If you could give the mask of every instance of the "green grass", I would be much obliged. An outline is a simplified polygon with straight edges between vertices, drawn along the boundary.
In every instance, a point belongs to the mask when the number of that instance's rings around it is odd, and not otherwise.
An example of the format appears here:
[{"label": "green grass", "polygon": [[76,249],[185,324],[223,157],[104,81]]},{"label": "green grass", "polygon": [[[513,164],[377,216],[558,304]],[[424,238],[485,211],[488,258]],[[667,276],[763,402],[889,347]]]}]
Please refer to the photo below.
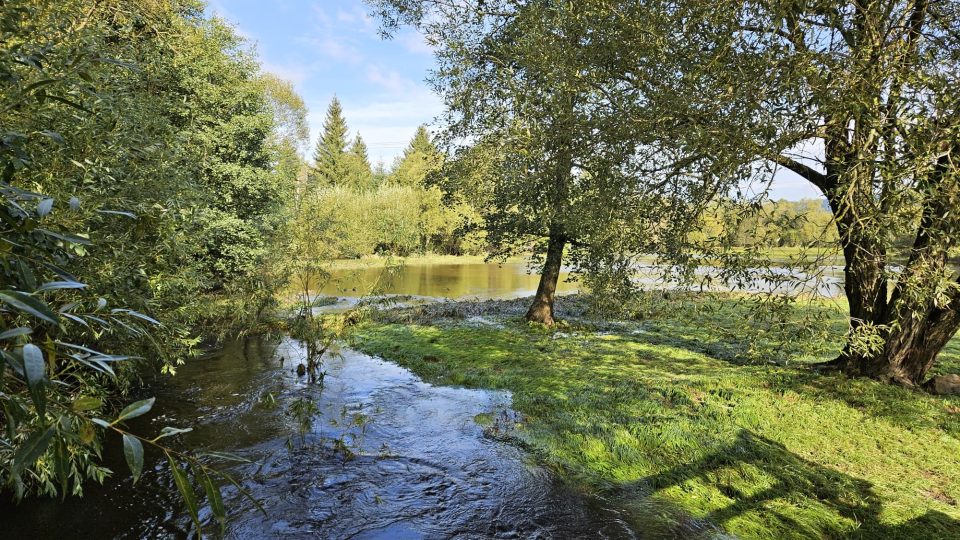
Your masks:
[{"label": "green grass", "polygon": [[[960,538],[960,402],[878,383],[816,373],[807,364],[833,355],[843,322],[836,309],[824,324],[829,329],[827,341],[798,341],[779,348],[782,358],[799,359],[784,363],[756,362],[758,337],[737,341],[728,330],[742,326],[744,314],[740,307],[722,302],[710,309],[688,303],[649,321],[624,325],[615,333],[598,333],[588,324],[575,325],[561,334],[511,320],[503,330],[436,322],[419,325],[369,324],[354,337],[357,348],[397,361],[433,383],[512,390],[514,407],[526,420],[516,436],[546,464],[575,485],[603,493],[624,508],[636,529],[652,537],[689,536],[701,519],[741,538]],[[960,346],[955,339],[943,355],[940,371],[960,372]]]}]

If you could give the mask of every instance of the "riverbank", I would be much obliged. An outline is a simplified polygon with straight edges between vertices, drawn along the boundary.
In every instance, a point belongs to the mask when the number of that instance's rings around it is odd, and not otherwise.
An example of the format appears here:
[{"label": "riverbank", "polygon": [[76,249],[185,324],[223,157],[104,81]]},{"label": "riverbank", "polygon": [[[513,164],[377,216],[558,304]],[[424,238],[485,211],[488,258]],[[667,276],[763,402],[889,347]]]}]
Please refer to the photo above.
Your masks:
[{"label": "riverbank", "polygon": [[[483,264],[487,262],[487,255],[452,255],[428,253],[411,255],[407,257],[371,255],[353,259],[338,259],[330,262],[328,270],[356,270],[378,268],[400,265],[470,264]],[[776,247],[766,248],[761,252],[772,261],[783,263],[795,262],[799,260],[808,261],[815,261],[825,265],[843,265],[843,256],[837,249],[824,248]],[[524,263],[529,260],[525,257],[509,257],[505,262],[497,260],[493,262]],[[640,262],[647,264],[653,264],[657,261],[655,256],[646,256],[638,258]]]},{"label": "riverbank", "polygon": [[[842,311],[830,303],[812,304],[797,316],[819,317],[827,330],[822,339],[798,339],[779,345],[760,331],[742,332],[749,319],[745,306],[715,296],[706,301],[685,295],[674,295],[638,311],[636,320],[597,324],[583,318],[584,301],[576,296],[560,299],[559,312],[569,323],[552,330],[520,322],[525,301],[445,303],[387,312],[358,331],[352,345],[406,366],[429,382],[467,387],[510,390],[522,421],[511,435],[574,485],[602,493],[630,511],[631,526],[658,538],[690,530],[691,516],[741,538],[798,538],[855,536],[869,538],[960,538],[960,399],[936,397],[870,381],[818,373],[809,366],[834,355],[844,327]],[[940,372],[960,372],[960,344],[955,340],[943,354]],[[751,341],[736,340],[733,329],[751,337]]]}]

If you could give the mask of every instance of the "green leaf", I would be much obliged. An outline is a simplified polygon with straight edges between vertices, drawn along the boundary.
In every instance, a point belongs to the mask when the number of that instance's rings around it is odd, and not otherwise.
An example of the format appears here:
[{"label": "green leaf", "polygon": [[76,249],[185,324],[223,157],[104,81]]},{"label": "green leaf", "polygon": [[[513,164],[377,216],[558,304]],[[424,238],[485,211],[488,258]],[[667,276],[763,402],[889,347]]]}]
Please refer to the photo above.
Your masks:
[{"label": "green leaf", "polygon": [[66,497],[68,489],[70,466],[70,461],[68,458],[68,453],[66,443],[63,438],[58,438],[55,443],[54,452],[54,467],[57,478],[60,484],[60,493],[62,498]]},{"label": "green leaf", "polygon": [[89,411],[98,409],[102,405],[102,401],[100,399],[90,396],[80,396],[72,402],[72,409],[77,412]]},{"label": "green leaf", "polygon": [[45,409],[46,399],[44,381],[46,373],[46,365],[41,350],[36,345],[30,344],[25,344],[22,350],[22,354],[24,366],[24,373],[31,396],[37,410],[38,414],[42,418],[45,414]]},{"label": "green leaf", "polygon": [[20,291],[6,290],[0,290],[0,300],[18,310],[53,324],[59,324],[58,316],[41,300],[31,295]]},{"label": "green leaf", "polygon": [[133,476],[134,485],[137,482],[142,472],[144,459],[143,454],[143,447],[139,439],[128,434],[123,434],[123,443],[124,455],[129,468]]},{"label": "green leaf", "polygon": [[235,454],[224,452],[205,452],[199,455],[220,459],[241,463],[253,463],[251,460]]},{"label": "green leaf", "polygon": [[126,217],[133,219],[137,219],[137,215],[131,212],[124,211],[108,210],[97,210],[98,213],[109,215],[116,215]]},{"label": "green leaf", "polygon": [[18,476],[21,472],[35,463],[43,454],[46,450],[55,432],[55,427],[51,426],[43,430],[38,430],[28,437],[18,449],[14,457],[12,469],[14,474]]},{"label": "green leaf", "polygon": [[50,198],[45,198],[40,201],[37,207],[37,215],[40,217],[44,217],[49,214],[52,210],[54,199]]},{"label": "green leaf", "polygon": [[225,508],[219,488],[212,480],[210,476],[203,471],[202,467],[194,465],[192,468],[194,475],[203,487],[207,497],[213,515],[220,525],[221,534],[226,531],[226,513]]},{"label": "green leaf", "polygon": [[185,433],[192,431],[192,428],[176,428],[167,426],[162,428],[161,433],[155,438],[152,440],[156,441],[163,438],[173,436],[180,434]]},{"label": "green leaf", "polygon": [[155,398],[149,398],[149,399],[138,401],[129,405],[121,411],[120,415],[114,420],[113,424],[126,420],[140,416],[150,411],[155,402]]},{"label": "green leaf", "polygon": [[36,231],[71,244],[92,245],[91,241],[85,237],[68,233],[59,233],[45,229],[37,228]]},{"label": "green leaf", "polygon": [[48,282],[41,285],[35,292],[42,292],[51,290],[70,289],[81,289],[88,286],[85,284],[73,281],[56,281],[54,282]]},{"label": "green leaf", "polygon": [[193,522],[197,526],[198,536],[201,528],[199,517],[199,510],[196,496],[183,470],[177,464],[171,455],[167,452],[164,452],[167,458],[172,472],[175,484],[182,497]]},{"label": "green leaf", "polygon": [[110,428],[111,424],[110,423],[103,419],[97,418],[92,418],[91,421],[92,422],[97,425],[104,428]]},{"label": "green leaf", "polygon": [[124,313],[140,319],[155,325],[162,325],[159,321],[148,316],[133,310],[127,309],[113,309],[112,313],[116,314],[120,313]]},{"label": "green leaf", "polygon": [[17,327],[0,333],[0,340],[6,340],[15,337],[23,336],[24,335],[28,335],[32,333],[32,329],[28,327]]}]

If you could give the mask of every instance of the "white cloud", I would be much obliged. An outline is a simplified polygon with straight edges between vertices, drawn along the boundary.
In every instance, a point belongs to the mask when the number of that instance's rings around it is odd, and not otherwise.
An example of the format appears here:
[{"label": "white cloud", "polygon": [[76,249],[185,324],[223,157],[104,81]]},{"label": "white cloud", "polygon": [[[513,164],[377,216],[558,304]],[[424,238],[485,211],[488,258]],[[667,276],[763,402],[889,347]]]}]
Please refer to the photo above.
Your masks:
[{"label": "white cloud", "polygon": [[315,51],[324,56],[333,60],[353,64],[358,64],[364,62],[364,55],[359,49],[344,40],[338,39],[332,36],[326,36],[322,37],[312,37],[302,38],[300,41],[312,47]]},{"label": "white cloud", "polygon": [[394,38],[404,49],[411,53],[416,54],[429,55],[433,54],[433,49],[422,34],[414,31],[407,31],[398,35]]},{"label": "white cloud", "polygon": [[366,76],[369,81],[392,93],[419,93],[427,90],[422,85],[402,75],[396,71],[387,69],[378,65],[372,65],[367,68]]},{"label": "white cloud", "polygon": [[312,73],[313,70],[309,67],[301,64],[292,65],[284,64],[276,64],[264,60],[261,63],[262,71],[272,73],[280,78],[290,82],[297,86],[301,85]]}]

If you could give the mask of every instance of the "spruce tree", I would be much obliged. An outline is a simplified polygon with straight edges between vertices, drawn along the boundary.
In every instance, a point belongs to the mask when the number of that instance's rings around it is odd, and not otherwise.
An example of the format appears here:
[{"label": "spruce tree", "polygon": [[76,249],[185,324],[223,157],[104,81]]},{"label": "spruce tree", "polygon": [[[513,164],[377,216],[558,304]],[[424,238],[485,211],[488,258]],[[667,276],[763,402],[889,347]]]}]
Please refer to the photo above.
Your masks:
[{"label": "spruce tree", "polygon": [[350,165],[350,169],[346,180],[349,185],[359,190],[363,190],[371,188],[373,184],[373,172],[369,160],[367,146],[358,132],[349,150]]},{"label": "spruce tree", "polygon": [[338,185],[343,184],[349,174],[350,168],[350,159],[347,152],[347,133],[348,129],[343,114],[342,106],[335,95],[329,106],[323,126],[323,132],[316,145],[313,157],[314,161],[314,173],[315,183],[322,185]]},{"label": "spruce tree", "polygon": [[419,152],[425,155],[429,155],[437,153],[437,149],[432,142],[429,134],[425,126],[421,125],[417,129],[408,147],[405,151],[405,155],[408,155],[414,152]]},{"label": "spruce tree", "polygon": [[421,125],[418,128],[406,149],[403,156],[396,161],[392,178],[393,183],[402,185],[423,186],[431,173],[439,169],[443,161],[442,155],[432,142],[425,127]]}]

